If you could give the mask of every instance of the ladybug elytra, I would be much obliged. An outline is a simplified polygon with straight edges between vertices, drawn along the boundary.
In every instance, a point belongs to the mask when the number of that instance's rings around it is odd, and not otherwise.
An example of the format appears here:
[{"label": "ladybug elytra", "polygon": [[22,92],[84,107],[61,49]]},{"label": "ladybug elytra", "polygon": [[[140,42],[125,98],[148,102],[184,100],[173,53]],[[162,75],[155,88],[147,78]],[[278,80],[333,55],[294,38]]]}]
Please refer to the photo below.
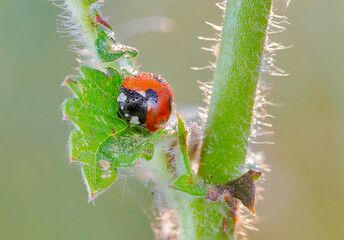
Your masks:
[{"label": "ladybug elytra", "polygon": [[155,132],[164,127],[167,122],[168,121],[172,111],[172,106],[174,99],[174,95],[172,90],[166,80],[159,75],[154,75],[156,74],[142,72],[134,76],[129,76],[123,79],[120,89],[120,94],[117,99],[119,106],[119,115],[126,120],[129,124],[139,125],[146,128],[149,132]]}]

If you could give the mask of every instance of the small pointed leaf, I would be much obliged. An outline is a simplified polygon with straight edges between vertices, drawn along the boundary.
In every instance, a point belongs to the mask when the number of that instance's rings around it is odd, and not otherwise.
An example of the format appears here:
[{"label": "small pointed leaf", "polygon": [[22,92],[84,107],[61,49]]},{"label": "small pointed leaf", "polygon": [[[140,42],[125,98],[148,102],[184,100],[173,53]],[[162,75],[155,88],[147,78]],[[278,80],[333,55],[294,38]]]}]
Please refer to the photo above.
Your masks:
[{"label": "small pointed leaf", "polygon": [[177,113],[178,125],[178,136],[179,140],[180,148],[182,155],[185,168],[187,174],[190,175],[191,173],[190,161],[189,158],[187,150],[187,145],[186,138],[188,133],[185,128],[183,120],[182,120],[178,114]]},{"label": "small pointed leaf", "polygon": [[232,180],[227,183],[223,185],[217,185],[218,190],[221,194],[226,192],[227,190],[227,193],[231,194],[231,196],[238,199],[253,213],[254,213],[255,197],[256,197],[255,190],[255,185],[254,181],[255,181],[261,176],[261,172],[257,171],[251,169],[240,177],[236,179]]},{"label": "small pointed leaf", "polygon": [[100,60],[104,62],[111,62],[116,60],[126,54],[130,56],[130,57],[134,57],[138,55],[138,51],[134,48],[123,45],[116,42],[114,38],[110,36],[113,32],[107,28],[103,26],[99,25],[97,29],[97,33],[98,37],[96,41],[96,48],[97,54]]},{"label": "small pointed leaf", "polygon": [[203,183],[200,179],[195,176],[191,175],[183,175],[179,177],[172,183],[172,188],[195,196],[204,196],[207,192],[207,191]]}]

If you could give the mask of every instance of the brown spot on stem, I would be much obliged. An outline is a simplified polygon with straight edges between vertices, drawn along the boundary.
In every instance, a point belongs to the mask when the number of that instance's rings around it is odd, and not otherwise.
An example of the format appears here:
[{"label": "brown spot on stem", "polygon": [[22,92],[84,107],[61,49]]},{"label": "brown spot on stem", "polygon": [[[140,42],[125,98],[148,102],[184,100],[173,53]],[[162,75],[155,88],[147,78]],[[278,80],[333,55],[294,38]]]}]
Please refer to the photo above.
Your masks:
[{"label": "brown spot on stem", "polygon": [[167,160],[167,168],[172,172],[176,172],[177,168],[176,167],[176,156],[177,152],[176,146],[177,148],[178,143],[177,139],[173,139],[170,143],[170,144],[168,148],[168,152],[167,150],[164,154]]},{"label": "brown spot on stem", "polygon": [[227,233],[228,229],[228,224],[229,222],[228,217],[225,217],[223,220],[222,227],[222,231],[223,237],[225,237]]},{"label": "brown spot on stem", "polygon": [[218,191],[217,189],[211,188],[207,191],[205,198],[206,199],[208,199],[212,201],[213,202],[219,201],[218,200],[219,196]]}]

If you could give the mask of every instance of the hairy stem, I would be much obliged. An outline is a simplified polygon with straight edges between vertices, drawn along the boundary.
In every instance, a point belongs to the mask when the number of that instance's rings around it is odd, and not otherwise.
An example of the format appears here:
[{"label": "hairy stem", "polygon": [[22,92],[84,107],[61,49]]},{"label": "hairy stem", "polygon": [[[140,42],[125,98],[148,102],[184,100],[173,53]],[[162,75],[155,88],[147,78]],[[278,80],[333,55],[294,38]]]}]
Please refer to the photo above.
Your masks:
[{"label": "hairy stem", "polygon": [[88,0],[65,0],[65,2],[73,20],[77,24],[80,31],[81,31],[83,40],[86,44],[87,49],[89,49],[96,57],[95,50],[95,42],[97,38],[96,31],[94,26],[94,22],[90,14],[90,8],[91,4],[96,1]]},{"label": "hairy stem", "polygon": [[[244,165],[250,131],[255,95],[264,45],[266,31],[271,4],[271,0],[227,0],[220,46],[209,109],[209,113],[206,126],[204,143],[201,156],[201,163],[199,175],[209,183],[223,184],[243,174]],[[184,207],[180,206],[179,212],[180,226],[180,239],[232,239],[234,231],[234,222],[225,203],[208,203],[203,199],[185,200]]]},{"label": "hairy stem", "polygon": [[271,0],[228,0],[227,2],[219,52],[214,79],[213,88],[209,109],[209,113],[206,126],[204,143],[201,158],[202,163],[200,169],[200,175],[205,179],[214,183],[224,183],[241,175],[243,170],[247,148],[256,89],[260,67],[269,13],[271,4]]}]

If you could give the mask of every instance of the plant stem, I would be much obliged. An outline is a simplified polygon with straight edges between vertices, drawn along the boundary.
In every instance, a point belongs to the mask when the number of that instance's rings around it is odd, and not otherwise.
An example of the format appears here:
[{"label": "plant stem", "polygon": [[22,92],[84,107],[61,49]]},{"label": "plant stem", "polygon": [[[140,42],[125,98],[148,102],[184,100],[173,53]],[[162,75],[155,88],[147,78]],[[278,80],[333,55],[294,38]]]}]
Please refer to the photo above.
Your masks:
[{"label": "plant stem", "polygon": [[[271,4],[271,0],[227,0],[220,46],[209,109],[209,113],[206,126],[204,143],[201,156],[201,163],[199,175],[208,182],[222,184],[243,174],[244,163],[248,145],[255,95],[264,45],[266,31]],[[203,199],[184,199],[185,203],[178,209],[180,225],[180,239],[214,239],[233,239],[234,223],[228,212],[227,206],[223,203],[208,203]],[[228,222],[227,227],[223,225],[225,218]]]},{"label": "plant stem", "polygon": [[212,94],[209,109],[209,113],[206,126],[204,143],[201,158],[200,175],[206,180],[213,183],[224,183],[241,175],[243,170],[247,148],[256,89],[262,56],[266,31],[271,3],[271,0],[228,0],[226,6],[224,22],[222,31],[221,42],[214,79]]},{"label": "plant stem", "polygon": [[87,49],[91,51],[94,56],[96,56],[95,46],[95,42],[97,38],[96,31],[94,26],[94,22],[90,14],[90,8],[91,4],[96,1],[80,0],[65,0],[65,2],[73,20],[77,25],[82,34],[82,37],[86,44]]}]

